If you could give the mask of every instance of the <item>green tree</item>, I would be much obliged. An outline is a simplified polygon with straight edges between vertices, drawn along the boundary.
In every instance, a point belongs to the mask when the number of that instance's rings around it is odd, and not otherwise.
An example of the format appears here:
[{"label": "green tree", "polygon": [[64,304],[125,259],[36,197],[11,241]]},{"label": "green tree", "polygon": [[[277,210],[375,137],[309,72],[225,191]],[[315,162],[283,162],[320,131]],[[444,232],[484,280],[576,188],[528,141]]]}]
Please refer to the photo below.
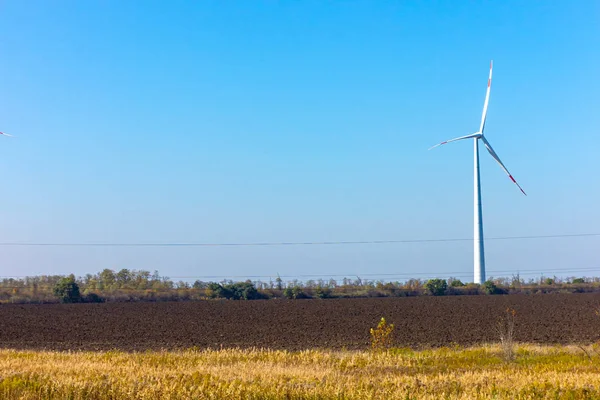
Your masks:
[{"label": "green tree", "polygon": [[253,300],[262,298],[262,296],[251,281],[243,282],[231,283],[223,285],[212,282],[208,284],[207,293],[210,297],[217,298],[223,298],[237,300]]},{"label": "green tree", "polygon": [[56,284],[53,291],[55,296],[57,296],[62,303],[76,303],[81,301],[81,296],[78,284],[76,283],[73,275],[60,279]]},{"label": "green tree", "polygon": [[447,284],[446,280],[435,278],[437,279],[431,279],[426,282],[425,286],[428,291],[433,295],[436,296],[440,296],[445,294],[447,289]]},{"label": "green tree", "polygon": [[297,285],[295,285],[290,287],[286,287],[283,291],[284,298],[285,297],[289,299],[298,299],[307,298],[308,296],[303,292],[301,287]]},{"label": "green tree", "polygon": [[112,289],[112,287],[115,283],[116,278],[114,273],[115,272],[109,269],[104,269],[99,275],[99,280],[102,288],[106,290],[107,289]]},{"label": "green tree", "polygon": [[118,284],[120,288],[124,288],[132,279],[132,273],[127,269],[121,269],[120,271],[116,273],[115,277]]},{"label": "green tree", "polygon": [[230,298],[231,295],[229,290],[228,290],[220,284],[215,282],[210,282],[207,286],[207,294],[209,297],[216,298]]},{"label": "green tree", "polygon": [[230,298],[237,300],[249,300],[258,299],[262,297],[252,282],[247,281],[245,282],[239,282],[228,285],[226,287],[230,294]]},{"label": "green tree", "polygon": [[491,295],[498,294],[502,293],[502,290],[498,288],[496,284],[492,281],[487,281],[483,283],[484,292],[487,294]]},{"label": "green tree", "polygon": [[461,280],[453,278],[451,278],[450,281],[450,287],[462,287],[466,285],[461,281]]}]

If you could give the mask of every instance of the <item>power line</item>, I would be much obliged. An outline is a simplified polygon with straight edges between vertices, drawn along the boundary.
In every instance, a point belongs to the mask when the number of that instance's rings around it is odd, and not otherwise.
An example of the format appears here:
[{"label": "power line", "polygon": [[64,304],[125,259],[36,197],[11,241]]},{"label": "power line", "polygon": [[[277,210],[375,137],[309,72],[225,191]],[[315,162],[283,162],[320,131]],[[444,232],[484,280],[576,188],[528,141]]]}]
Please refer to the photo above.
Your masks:
[{"label": "power line", "polygon": [[[171,243],[103,243],[99,242],[85,243],[75,243],[29,242],[1,242],[0,245],[5,247],[14,246],[18,247],[31,246],[62,247],[234,247],[265,246],[293,246],[316,245],[359,245],[382,244],[417,243],[428,243],[451,242],[472,241],[472,238],[448,238],[446,239],[420,239],[398,240],[381,240],[359,241],[321,241],[299,242],[258,242],[236,243],[187,243],[183,242],[179,243],[175,242]],[[564,238],[597,237],[600,233],[581,233],[579,234],[543,235],[521,236],[487,237],[485,241],[496,240],[514,240],[537,239]]]},{"label": "power line", "polygon": [[[466,271],[439,272],[418,272],[396,273],[367,273],[363,274],[359,273],[337,274],[309,274],[287,275],[245,275],[225,276],[221,275],[199,276],[172,276],[168,279],[191,279],[246,278],[260,279],[263,278],[274,278],[278,276],[281,278],[333,278],[356,277],[360,278],[371,277],[384,277],[389,278],[398,277],[407,278],[405,277],[437,276],[472,277],[472,273],[465,275]],[[491,276],[495,274],[523,274],[573,272],[591,272],[596,271],[600,272],[600,266],[589,268],[577,268],[573,269],[569,268],[551,269],[532,269],[516,271],[514,270],[504,270],[488,271],[487,274]]]},{"label": "power line", "polygon": [[[351,273],[341,274],[337,273],[333,274],[308,274],[286,275],[270,274],[272,275],[214,275],[192,276],[169,276],[169,279],[206,279],[229,278],[251,278],[255,279],[266,278],[274,278],[278,276],[281,278],[320,278],[367,277],[407,277],[430,276],[454,276],[458,277],[461,273],[465,276],[466,271],[437,272],[418,272],[396,273]],[[516,271],[514,269],[510,270],[504,270],[488,271],[487,275],[498,274],[527,274],[538,273],[573,272],[600,271],[600,265],[599,267],[570,269],[572,268],[548,269],[532,269]]]},{"label": "power line", "polygon": [[[367,273],[363,274],[359,273],[335,274],[310,274],[288,275],[226,275],[180,276],[171,276],[167,279],[217,279],[238,278],[249,279],[274,278],[278,276],[281,278],[330,278],[357,277],[361,278],[370,277],[385,277],[389,278],[398,277],[420,277],[424,276],[428,277],[435,276],[472,277],[472,275],[464,271],[436,272],[388,273]],[[541,269],[513,270],[500,270],[488,271],[488,275],[493,276],[499,274],[524,275],[542,273],[560,273],[591,272],[600,271],[600,266],[598,267],[576,268]],[[13,276],[0,276],[0,279],[7,279],[11,278],[18,279],[36,277],[34,276]]]}]

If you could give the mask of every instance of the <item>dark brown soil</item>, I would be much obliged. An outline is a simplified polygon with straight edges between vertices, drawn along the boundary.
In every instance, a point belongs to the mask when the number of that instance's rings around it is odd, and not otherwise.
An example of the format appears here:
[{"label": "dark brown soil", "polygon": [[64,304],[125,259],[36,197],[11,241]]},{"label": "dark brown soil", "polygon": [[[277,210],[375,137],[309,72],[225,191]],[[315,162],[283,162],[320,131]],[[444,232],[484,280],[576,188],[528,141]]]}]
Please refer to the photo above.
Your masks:
[{"label": "dark brown soil", "polygon": [[185,348],[258,347],[295,350],[312,348],[363,349],[369,347],[369,328],[375,327],[382,316],[395,325],[395,345],[421,347],[448,345],[454,343],[465,345],[496,342],[495,323],[506,307],[516,309],[516,339],[523,342],[546,343],[588,343],[600,339],[600,317],[593,312],[600,303],[600,293],[580,294],[389,298],[312,300],[214,301],[155,303],[127,303],[48,305],[0,305],[0,348],[63,349],[114,349],[133,350]]}]

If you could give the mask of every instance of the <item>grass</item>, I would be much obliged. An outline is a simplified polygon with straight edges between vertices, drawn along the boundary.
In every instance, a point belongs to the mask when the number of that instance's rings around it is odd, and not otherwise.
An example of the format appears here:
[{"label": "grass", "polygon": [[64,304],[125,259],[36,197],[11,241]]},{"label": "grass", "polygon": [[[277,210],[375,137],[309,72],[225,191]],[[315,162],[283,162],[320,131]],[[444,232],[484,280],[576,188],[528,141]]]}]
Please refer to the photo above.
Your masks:
[{"label": "grass", "polygon": [[63,352],[0,350],[0,398],[5,399],[342,399],[558,399],[600,399],[600,356],[590,350],[591,357],[575,346],[549,346],[517,345],[515,361],[504,362],[501,346],[495,345],[469,348],[444,348],[428,350],[392,349],[386,352],[313,350],[300,352],[261,350],[193,350],[177,352]]}]

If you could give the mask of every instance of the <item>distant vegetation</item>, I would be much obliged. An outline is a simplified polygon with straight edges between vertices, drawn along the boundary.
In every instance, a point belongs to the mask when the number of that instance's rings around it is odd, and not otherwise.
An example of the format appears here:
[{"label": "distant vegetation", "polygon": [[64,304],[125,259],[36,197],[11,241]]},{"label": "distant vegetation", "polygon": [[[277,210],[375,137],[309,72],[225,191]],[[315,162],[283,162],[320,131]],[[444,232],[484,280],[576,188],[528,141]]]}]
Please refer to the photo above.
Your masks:
[{"label": "distant vegetation", "polygon": [[600,278],[574,278],[543,277],[527,280],[518,277],[490,279],[482,285],[462,282],[456,278],[423,280],[411,279],[401,282],[390,282],[347,278],[336,280],[283,281],[280,277],[268,282],[258,281],[235,282],[231,281],[211,282],[198,281],[193,282],[175,281],[154,272],[123,269],[119,271],[106,269],[94,275],[88,274],[82,277],[68,276],[36,276],[19,279],[5,278],[0,281],[0,303],[54,303],[156,301],[180,301],[218,299],[245,300],[266,299],[286,299],[372,297],[400,297],[430,295],[438,296],[561,293],[600,292]]}]

